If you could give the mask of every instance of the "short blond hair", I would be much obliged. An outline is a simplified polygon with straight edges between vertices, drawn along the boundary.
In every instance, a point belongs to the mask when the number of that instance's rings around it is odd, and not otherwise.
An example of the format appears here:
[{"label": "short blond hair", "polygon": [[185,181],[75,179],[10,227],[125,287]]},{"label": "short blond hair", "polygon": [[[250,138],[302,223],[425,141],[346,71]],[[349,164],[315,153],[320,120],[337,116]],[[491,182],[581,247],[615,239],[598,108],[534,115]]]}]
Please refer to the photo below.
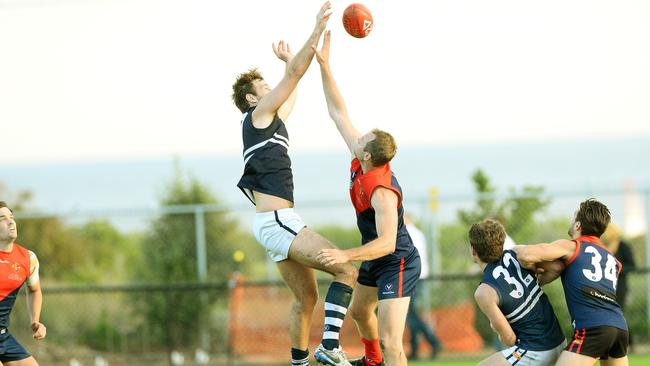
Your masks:
[{"label": "short blond hair", "polygon": [[364,150],[365,151],[371,154],[371,161],[374,166],[380,166],[390,162],[397,152],[397,147],[394,138],[389,133],[379,129],[374,129],[371,131],[375,136],[375,138],[367,143]]}]

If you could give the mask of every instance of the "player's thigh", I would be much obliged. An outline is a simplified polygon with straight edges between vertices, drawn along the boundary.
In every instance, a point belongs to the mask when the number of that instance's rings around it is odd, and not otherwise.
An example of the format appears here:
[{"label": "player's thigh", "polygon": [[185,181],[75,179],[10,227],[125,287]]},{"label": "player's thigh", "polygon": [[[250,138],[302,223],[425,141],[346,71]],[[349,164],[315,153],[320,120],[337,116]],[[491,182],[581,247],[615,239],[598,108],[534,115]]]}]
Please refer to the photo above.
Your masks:
[{"label": "player's thigh", "polygon": [[287,285],[291,290],[296,298],[302,301],[306,301],[310,300],[313,302],[317,301],[318,297],[318,290],[316,277],[313,269],[290,259],[288,259],[277,263],[277,265],[282,277]]},{"label": "player's thigh", "polygon": [[401,342],[404,332],[406,317],[410,300],[410,297],[402,297],[380,300],[378,303],[378,329],[381,340],[382,339],[389,342]]},{"label": "player's thigh", "polygon": [[595,365],[598,360],[592,357],[571,352],[563,351],[555,365],[556,366],[590,366]]},{"label": "player's thigh", "polygon": [[330,266],[324,266],[317,261],[316,257],[322,249],[329,248],[337,248],[335,245],[319,234],[308,228],[303,228],[296,236],[292,242],[288,252],[289,258],[297,262],[316,269],[330,273],[336,273],[340,272],[342,267],[353,267],[351,263],[337,264]]},{"label": "player's thigh", "polygon": [[5,361],[4,363],[0,363],[0,365],[11,366],[38,366],[38,364],[34,357],[30,356],[30,357],[21,360],[15,361]]},{"label": "player's thigh", "polygon": [[619,358],[611,358],[611,357],[606,360],[601,360],[600,363],[601,366],[628,366],[629,364],[628,358],[629,357],[626,356]]},{"label": "player's thigh", "polygon": [[507,362],[504,356],[499,352],[498,352],[484,359],[476,365],[479,366],[510,366],[511,364]]}]

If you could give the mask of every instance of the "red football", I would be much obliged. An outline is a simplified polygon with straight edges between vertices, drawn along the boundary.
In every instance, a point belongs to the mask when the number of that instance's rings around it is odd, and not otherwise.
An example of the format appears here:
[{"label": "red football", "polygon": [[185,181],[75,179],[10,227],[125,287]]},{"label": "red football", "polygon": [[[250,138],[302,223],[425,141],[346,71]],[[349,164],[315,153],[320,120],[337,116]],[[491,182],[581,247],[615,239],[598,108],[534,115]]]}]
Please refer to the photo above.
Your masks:
[{"label": "red football", "polygon": [[373,27],[373,19],[371,13],[364,5],[357,3],[353,3],[346,8],[343,14],[343,26],[348,33],[354,37],[359,38],[364,38],[369,34]]}]

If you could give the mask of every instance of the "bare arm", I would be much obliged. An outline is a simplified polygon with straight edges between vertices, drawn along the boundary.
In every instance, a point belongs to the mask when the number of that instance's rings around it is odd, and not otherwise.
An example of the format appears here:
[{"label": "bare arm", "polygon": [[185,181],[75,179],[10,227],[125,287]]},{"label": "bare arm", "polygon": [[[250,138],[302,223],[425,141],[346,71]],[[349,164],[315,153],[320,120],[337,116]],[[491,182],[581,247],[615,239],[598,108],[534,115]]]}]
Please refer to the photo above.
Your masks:
[{"label": "bare arm", "polygon": [[560,259],[553,261],[548,261],[542,262],[537,264],[537,279],[540,286],[543,286],[551,282],[552,282],[560,276],[564,269],[564,262]]},{"label": "bare arm", "polygon": [[[273,50],[278,58],[286,63],[285,75],[290,74],[290,63],[294,56],[291,52],[289,44],[283,41],[280,41],[277,47],[273,43]],[[280,107],[277,112],[278,116],[283,122],[287,122],[289,116],[292,111],[295,104],[297,92],[297,86],[291,93],[288,98]]]},{"label": "bare arm", "polygon": [[526,266],[530,265],[530,263],[535,263],[560,259],[564,261],[568,260],[574,253],[576,246],[575,242],[570,240],[561,239],[551,243],[527,245],[516,245],[512,248],[515,251],[520,262]]},{"label": "bare arm", "polygon": [[333,77],[329,63],[329,54],[331,33],[328,29],[325,33],[322,47],[320,52],[316,51],[316,57],[321,67],[321,73],[323,88],[328,108],[329,115],[331,117],[349,149],[353,154],[356,143],[361,135],[355,128],[350,120],[346,106],[342,96]]},{"label": "bare arm", "polygon": [[331,14],[330,9],[332,4],[328,1],[323,4],[319,11],[315,28],[307,41],[287,66],[287,70],[283,78],[277,86],[261,99],[252,116],[253,123],[256,128],[265,128],[271,123],[275,115],[283,104],[287,101],[309,66],[314,55],[314,48],[317,44]]},{"label": "bare arm", "polygon": [[40,321],[40,317],[42,306],[42,293],[39,281],[34,284],[27,285],[27,305],[31,320],[31,328],[33,332],[33,338],[39,340],[44,338],[46,334],[46,328]]},{"label": "bare arm", "polygon": [[512,328],[504,315],[498,307],[499,298],[495,290],[487,284],[481,284],[475,292],[474,296],[477,303],[482,312],[486,315],[490,323],[491,328],[496,332],[501,342],[508,347],[513,346],[516,342],[516,336]]},{"label": "bare arm", "polygon": [[317,260],[326,266],[338,263],[344,263],[350,261],[363,261],[377,259],[394,252],[396,247],[397,229],[398,220],[397,213],[398,198],[397,194],[389,189],[382,187],[377,187],[372,195],[371,202],[375,212],[375,218],[378,237],[362,246],[345,250],[335,249],[324,249],[317,255]]}]

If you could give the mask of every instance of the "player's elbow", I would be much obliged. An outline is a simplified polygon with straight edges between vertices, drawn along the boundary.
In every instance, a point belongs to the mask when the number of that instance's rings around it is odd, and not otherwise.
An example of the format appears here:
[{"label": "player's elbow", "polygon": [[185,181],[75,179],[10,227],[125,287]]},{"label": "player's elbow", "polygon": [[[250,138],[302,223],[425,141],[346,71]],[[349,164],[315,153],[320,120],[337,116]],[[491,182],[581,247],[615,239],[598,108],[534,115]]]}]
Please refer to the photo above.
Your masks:
[{"label": "player's elbow", "polygon": [[386,255],[394,253],[396,249],[396,240],[387,240],[386,243],[385,247],[385,251],[384,255]]},{"label": "player's elbow", "polygon": [[512,332],[510,332],[504,335],[501,335],[501,341],[505,346],[510,347],[514,346],[516,342],[516,337],[514,333]]}]

